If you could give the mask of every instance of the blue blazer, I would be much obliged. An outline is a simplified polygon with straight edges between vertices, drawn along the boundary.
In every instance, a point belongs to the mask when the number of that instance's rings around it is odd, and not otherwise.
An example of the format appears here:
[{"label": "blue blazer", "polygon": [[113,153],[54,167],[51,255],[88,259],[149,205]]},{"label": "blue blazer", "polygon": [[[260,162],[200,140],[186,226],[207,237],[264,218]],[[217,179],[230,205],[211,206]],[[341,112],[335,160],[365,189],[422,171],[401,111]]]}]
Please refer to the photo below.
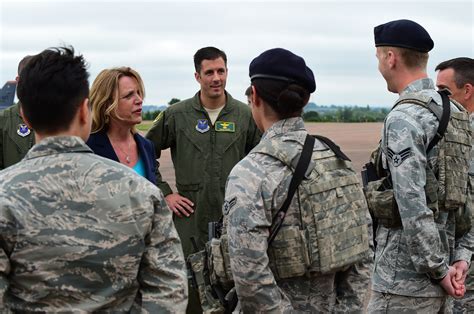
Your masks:
[{"label": "blue blazer", "polygon": [[[151,182],[156,185],[156,158],[154,146],[151,141],[136,133],[134,136],[135,141],[137,144],[139,152],[139,156],[143,159],[145,167],[145,178]],[[91,134],[86,144],[93,150],[95,154],[115,161],[120,162],[115,152],[105,131],[99,131],[99,132]]]}]

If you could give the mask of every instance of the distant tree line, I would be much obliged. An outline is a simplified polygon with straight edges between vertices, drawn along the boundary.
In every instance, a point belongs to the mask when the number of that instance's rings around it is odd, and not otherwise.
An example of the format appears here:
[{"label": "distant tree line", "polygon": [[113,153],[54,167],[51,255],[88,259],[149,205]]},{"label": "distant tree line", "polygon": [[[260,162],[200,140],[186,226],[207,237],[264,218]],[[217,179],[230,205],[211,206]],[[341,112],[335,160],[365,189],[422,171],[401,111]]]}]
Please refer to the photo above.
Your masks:
[{"label": "distant tree line", "polygon": [[161,111],[159,110],[155,110],[157,111],[152,111],[142,112],[142,119],[145,120],[154,120],[158,115]]},{"label": "distant tree line", "polygon": [[372,109],[371,110],[369,106],[365,107],[361,107],[356,106],[352,107],[347,107],[339,108],[335,110],[327,112],[321,113],[314,111],[309,111],[304,113],[303,116],[304,121],[311,122],[382,122],[388,113],[390,109],[382,108]]},{"label": "distant tree line", "polygon": [[[156,110],[152,111],[142,112],[142,119],[145,120],[153,120],[158,116],[161,111],[162,110]],[[176,98],[172,98],[168,103],[168,105],[172,105],[176,103],[181,101],[180,99]]]},{"label": "distant tree line", "polygon": [[[364,107],[360,107],[356,106],[352,107],[348,106],[322,112],[314,111],[310,111],[303,113],[303,120],[309,122],[383,122],[383,121],[390,110],[386,108],[376,108],[372,109],[368,106]],[[142,116],[143,120],[154,120],[158,115],[162,111],[158,110],[153,111],[143,112]],[[172,105],[180,101],[179,99],[173,98],[167,104]]]}]

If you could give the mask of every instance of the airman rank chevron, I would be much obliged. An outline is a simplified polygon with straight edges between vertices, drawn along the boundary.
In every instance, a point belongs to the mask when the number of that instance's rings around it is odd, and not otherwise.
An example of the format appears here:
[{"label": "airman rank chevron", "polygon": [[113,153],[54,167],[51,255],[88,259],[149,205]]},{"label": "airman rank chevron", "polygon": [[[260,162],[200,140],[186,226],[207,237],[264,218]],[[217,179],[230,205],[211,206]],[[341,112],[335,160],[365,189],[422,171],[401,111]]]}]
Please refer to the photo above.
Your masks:
[{"label": "airman rank chevron", "polygon": [[227,215],[232,207],[236,204],[237,200],[238,199],[234,196],[231,200],[227,201],[227,200],[225,201],[223,206],[224,210],[224,214]]},{"label": "airman rank chevron", "polygon": [[389,148],[387,146],[387,156],[389,160],[391,160],[394,166],[397,167],[403,163],[403,161],[413,155],[411,151],[411,148],[409,147],[399,152],[395,152]]},{"label": "airman rank chevron", "polygon": [[236,123],[232,122],[216,121],[215,126],[215,131],[220,132],[235,132],[235,124]]}]

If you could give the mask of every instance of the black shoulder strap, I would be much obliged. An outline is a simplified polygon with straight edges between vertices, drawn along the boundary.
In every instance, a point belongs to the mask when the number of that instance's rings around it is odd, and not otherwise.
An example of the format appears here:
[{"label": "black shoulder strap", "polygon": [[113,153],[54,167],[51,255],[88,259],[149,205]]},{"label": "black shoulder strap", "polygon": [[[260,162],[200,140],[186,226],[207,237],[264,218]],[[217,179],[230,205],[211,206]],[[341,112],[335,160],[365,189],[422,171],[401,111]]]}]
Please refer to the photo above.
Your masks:
[{"label": "black shoulder strap", "polygon": [[335,153],[338,158],[343,160],[350,161],[352,161],[341,151],[340,147],[331,140],[330,139],[320,135],[311,135],[314,137],[318,139],[324,143]]},{"label": "black shoulder strap", "polygon": [[442,90],[437,92],[441,95],[443,107],[443,113],[436,133],[433,139],[432,140],[429,144],[427,149],[427,153],[442,139],[446,131],[449,121],[451,113],[450,102],[448,97],[449,93],[450,92],[446,90]]},{"label": "black shoulder strap", "polygon": [[279,229],[280,229],[284,219],[289,206],[292,200],[297,188],[303,179],[307,169],[311,160],[315,140],[314,137],[308,134],[306,137],[301,155],[290,183],[287,197],[281,208],[273,218],[272,224],[270,230],[270,235],[268,239],[269,246],[278,233]]},{"label": "black shoulder strap", "polygon": [[[281,227],[292,199],[297,189],[303,178],[311,160],[313,148],[314,148],[315,138],[308,134],[305,139],[303,149],[290,184],[288,194],[283,205],[273,218],[271,227],[270,228],[270,234],[268,240],[268,245],[271,244],[278,233]],[[238,297],[234,287],[226,298],[228,301],[225,313],[232,313],[237,305],[238,301]],[[335,147],[340,151],[339,147]]]}]

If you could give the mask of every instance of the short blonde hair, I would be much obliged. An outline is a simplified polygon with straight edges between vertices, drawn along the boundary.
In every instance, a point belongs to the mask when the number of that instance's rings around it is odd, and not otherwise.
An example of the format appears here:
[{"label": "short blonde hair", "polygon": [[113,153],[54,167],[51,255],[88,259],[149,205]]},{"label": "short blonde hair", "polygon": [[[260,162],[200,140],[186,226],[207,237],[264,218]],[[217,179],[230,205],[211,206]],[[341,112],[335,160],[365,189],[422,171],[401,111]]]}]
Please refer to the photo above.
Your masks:
[{"label": "short blonde hair", "polygon": [[429,56],[428,52],[421,52],[410,49],[399,47],[390,47],[385,46],[381,47],[385,55],[389,50],[395,51],[399,53],[403,62],[408,69],[426,69]]},{"label": "short blonde hair", "polygon": [[[114,112],[117,118],[121,119],[116,112],[119,100],[119,80],[123,77],[129,77],[133,78],[137,81],[139,96],[143,98],[145,97],[145,91],[143,81],[138,73],[130,67],[120,67],[116,68],[102,70],[93,82],[90,92],[89,102],[92,108],[92,128],[91,133],[95,133],[108,128],[111,113]],[[135,125],[132,129],[133,134],[137,132]]]}]

